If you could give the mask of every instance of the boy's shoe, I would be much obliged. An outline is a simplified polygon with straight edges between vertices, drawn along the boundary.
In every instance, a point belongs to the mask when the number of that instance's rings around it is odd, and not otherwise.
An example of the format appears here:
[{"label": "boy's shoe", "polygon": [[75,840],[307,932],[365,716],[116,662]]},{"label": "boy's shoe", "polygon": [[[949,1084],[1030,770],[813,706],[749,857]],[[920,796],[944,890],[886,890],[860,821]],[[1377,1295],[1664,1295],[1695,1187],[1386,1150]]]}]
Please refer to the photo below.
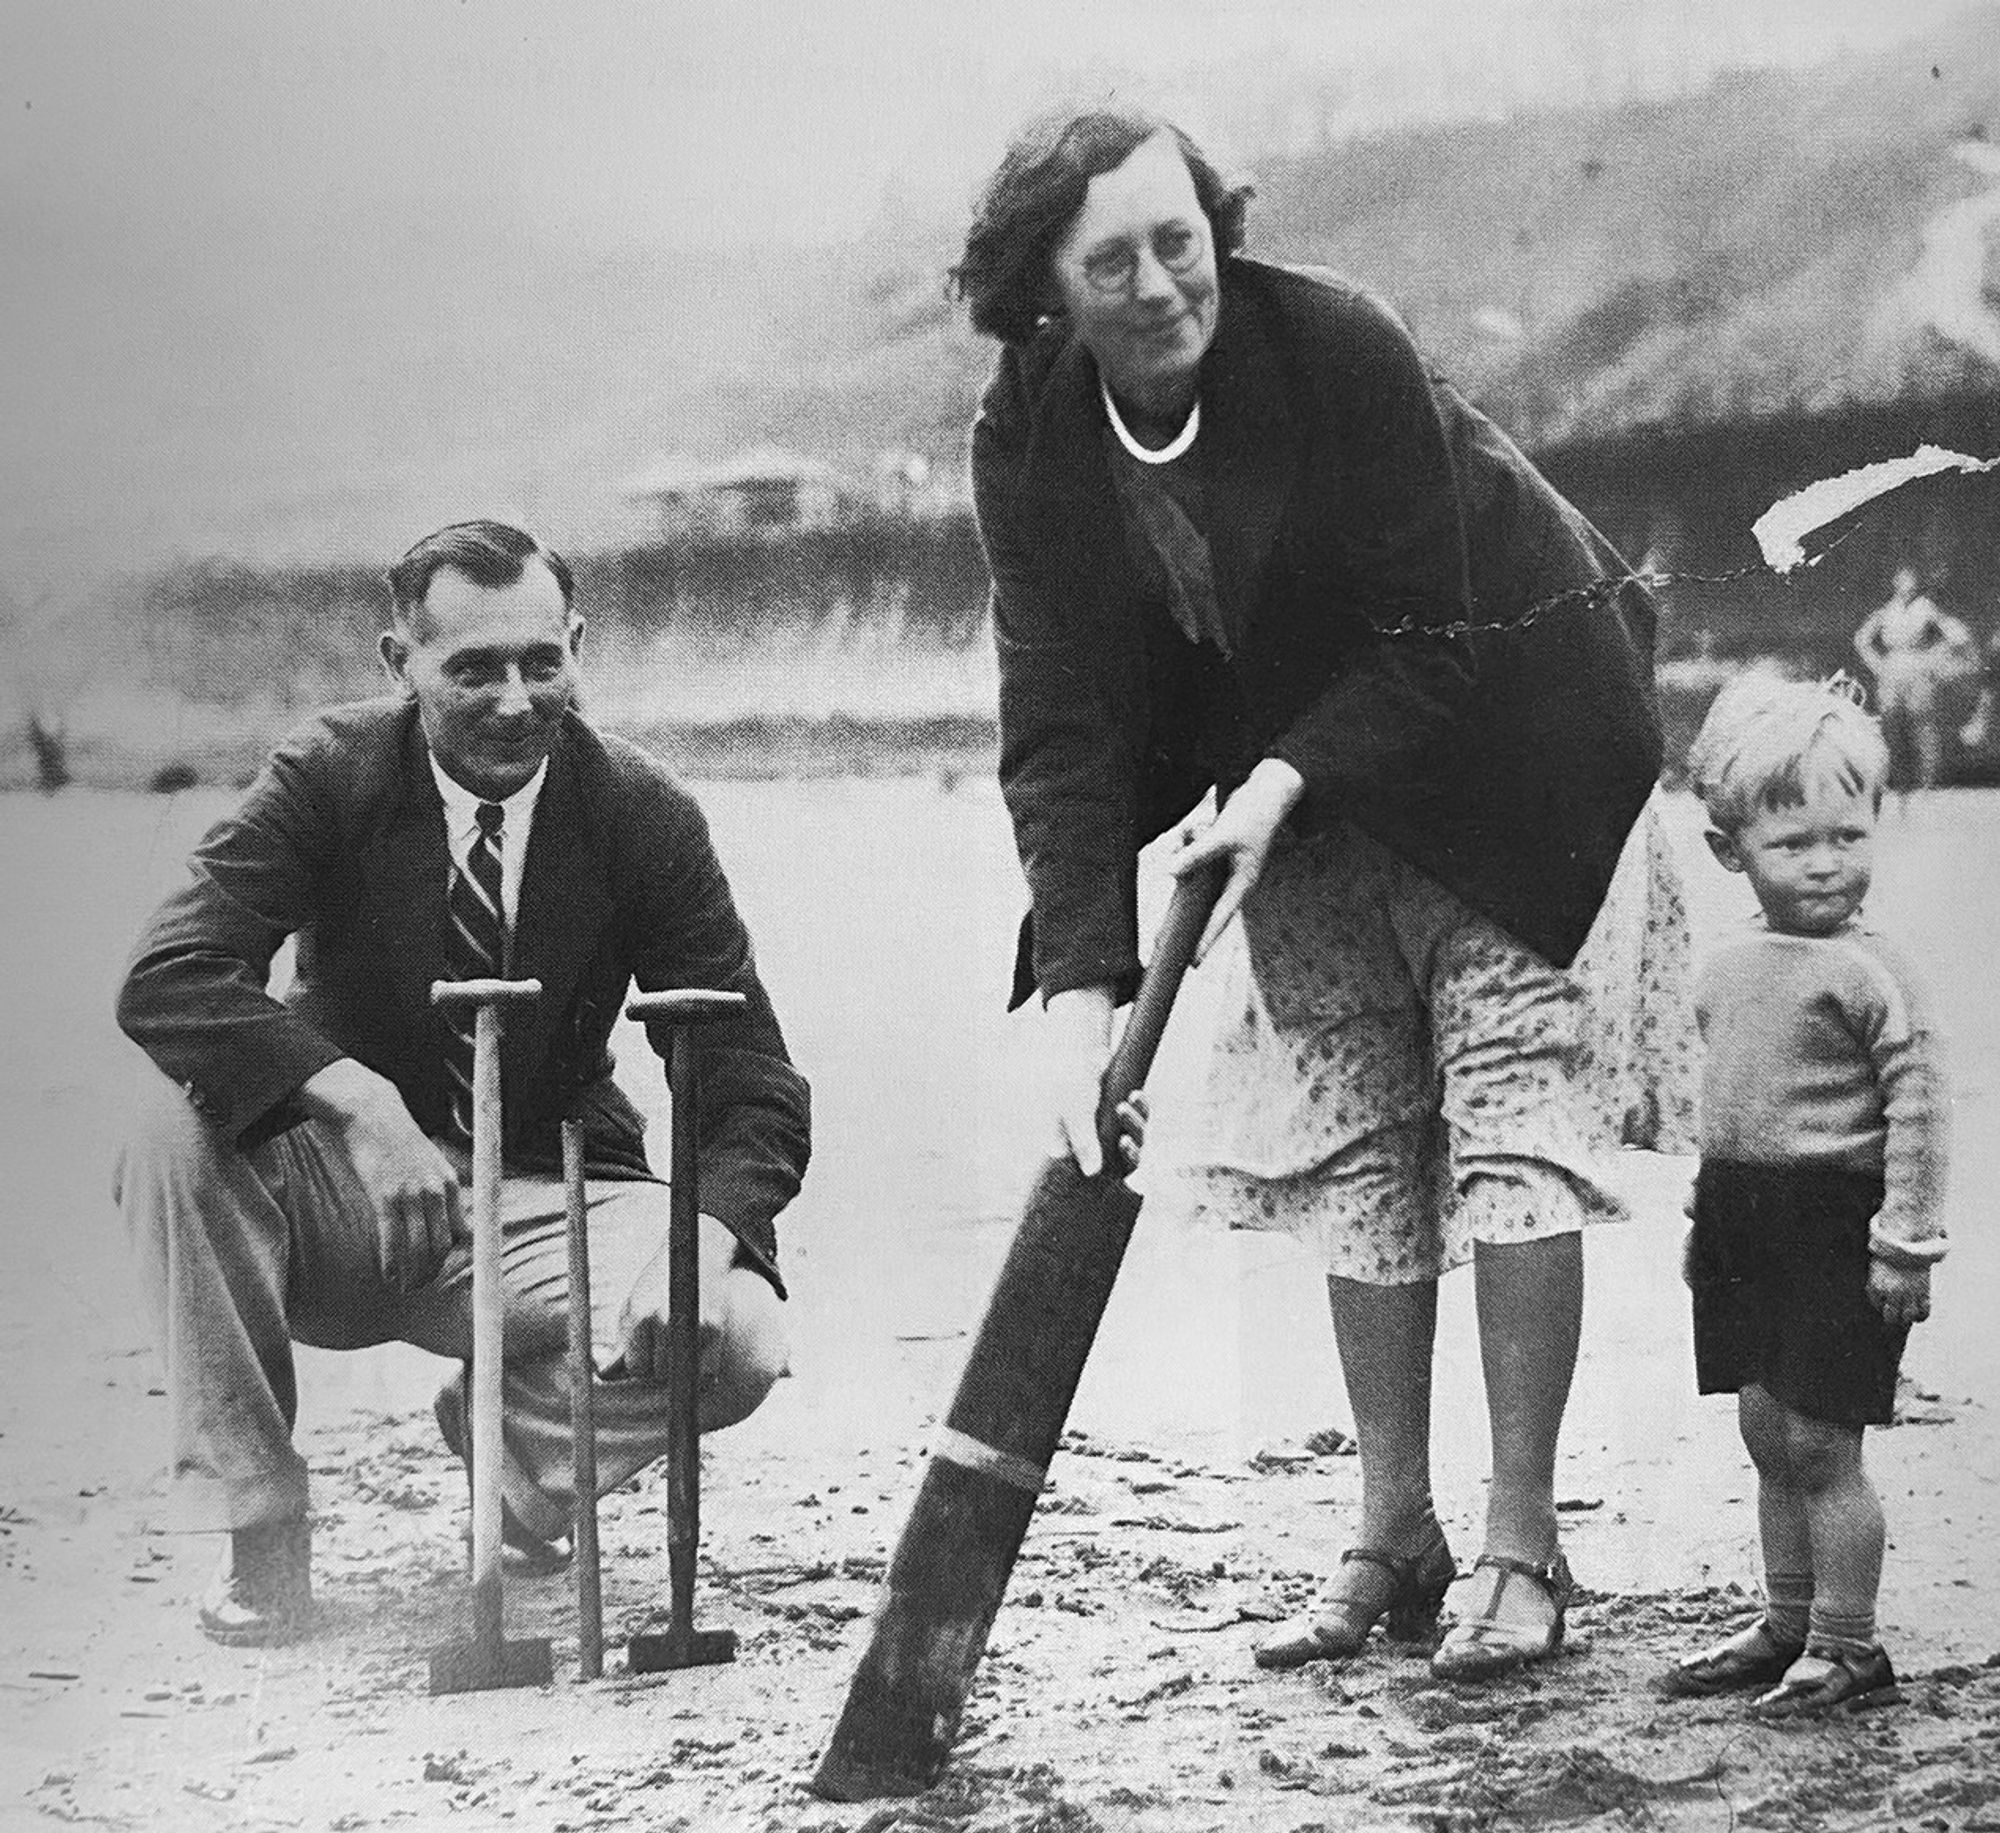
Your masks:
[{"label": "boy's shoe", "polygon": [[1754,1701],[1749,1709],[1754,1717],[1767,1720],[1813,1717],[1895,1703],[1902,1699],[1889,1656],[1879,1645],[1862,1655],[1829,1644],[1809,1645],[1777,1686]]},{"label": "boy's shoe", "polygon": [[298,1640],[310,1631],[313,1613],[310,1573],[311,1524],[300,1519],[232,1531],[223,1557],[198,1606],[198,1623],[204,1635],[216,1643],[233,1647],[273,1646]]},{"label": "boy's shoe", "polygon": [[1773,1636],[1765,1619],[1760,1620],[1706,1651],[1680,1661],[1662,1676],[1657,1690],[1669,1698],[1709,1697],[1754,1688],[1769,1688],[1780,1681],[1804,1651],[1804,1642],[1784,1643]]}]

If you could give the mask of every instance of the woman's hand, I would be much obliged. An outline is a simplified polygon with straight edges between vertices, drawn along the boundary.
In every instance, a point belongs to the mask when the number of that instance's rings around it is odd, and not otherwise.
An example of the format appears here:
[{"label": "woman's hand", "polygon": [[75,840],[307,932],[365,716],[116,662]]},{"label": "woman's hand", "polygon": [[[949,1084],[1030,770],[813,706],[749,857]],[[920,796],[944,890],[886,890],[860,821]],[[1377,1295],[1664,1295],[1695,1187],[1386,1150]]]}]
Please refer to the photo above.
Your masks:
[{"label": "woman's hand", "polygon": [[1293,766],[1271,757],[1259,762],[1205,830],[1183,825],[1180,848],[1167,863],[1177,878],[1219,859],[1227,859],[1229,875],[1196,949],[1196,962],[1203,960],[1259,878],[1278,831],[1303,794],[1303,778]]},{"label": "woman's hand", "polygon": [[1119,1147],[1126,1171],[1133,1172],[1138,1169],[1143,1155],[1149,1111],[1147,1100],[1143,1090],[1136,1090],[1115,1109],[1119,1125]]},{"label": "woman's hand", "polygon": [[1096,1113],[1111,1047],[1113,999],[1110,987],[1093,985],[1052,994],[1045,1003],[1050,1043],[1050,1091],[1061,1147],[1069,1151],[1083,1175],[1096,1176],[1103,1166],[1103,1150],[1097,1133]]}]

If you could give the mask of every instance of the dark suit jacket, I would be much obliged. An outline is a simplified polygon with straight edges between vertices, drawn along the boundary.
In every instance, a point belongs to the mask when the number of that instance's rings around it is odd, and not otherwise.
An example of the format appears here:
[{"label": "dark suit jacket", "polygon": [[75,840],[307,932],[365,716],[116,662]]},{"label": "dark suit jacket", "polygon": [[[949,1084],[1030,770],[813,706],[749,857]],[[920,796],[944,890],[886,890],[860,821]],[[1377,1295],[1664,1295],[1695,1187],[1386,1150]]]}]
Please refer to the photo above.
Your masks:
[{"label": "dark suit jacket", "polygon": [[[388,698],[335,709],[311,721],[276,751],[235,812],[213,826],[194,855],[190,882],[158,908],[137,946],[118,1000],[119,1024],[225,1133],[249,1147],[300,1120],[295,1091],[329,1061],[351,1056],[394,1082],[421,1128],[440,1137],[447,1121],[442,1022],[428,989],[445,972],[444,917],[449,868],[442,807],[413,701]],[[508,1021],[502,1047],[506,1163],[511,1171],[560,1168],[559,1122],[573,1111],[585,1122],[587,1165],[594,1176],[647,1176],[641,1118],[613,1081],[607,1038],[633,980],[644,990],[699,986],[744,992],[744,1016],[702,1029],[701,1204],[734,1232],[750,1260],[777,1286],[775,1216],[797,1192],[809,1154],[809,1094],[787,1051],[699,808],[656,759],[570,715],[563,723],[536,808],[513,936],[512,972],[543,981],[542,999]],[[295,980],[282,1004],[266,991],[273,955],[288,935],[298,938]]]},{"label": "dark suit jacket", "polygon": [[1653,605],[1615,552],[1498,431],[1427,368],[1388,309],[1338,280],[1234,258],[1223,265],[1219,329],[1201,368],[1199,459],[1218,594],[1238,641],[1232,661],[1191,645],[1141,593],[1110,471],[1094,360],[1060,323],[1001,354],[973,432],[974,495],[991,571],[1001,671],[1002,780],[1033,899],[1031,940],[1017,969],[1016,995],[1135,979],[1135,852],[1217,786],[1227,794],[1264,755],[1289,761],[1307,785],[1295,819],[1304,830],[1346,816],[1553,962],[1571,960],[1600,905],[1623,842],[1658,774],[1661,742],[1651,683]]}]

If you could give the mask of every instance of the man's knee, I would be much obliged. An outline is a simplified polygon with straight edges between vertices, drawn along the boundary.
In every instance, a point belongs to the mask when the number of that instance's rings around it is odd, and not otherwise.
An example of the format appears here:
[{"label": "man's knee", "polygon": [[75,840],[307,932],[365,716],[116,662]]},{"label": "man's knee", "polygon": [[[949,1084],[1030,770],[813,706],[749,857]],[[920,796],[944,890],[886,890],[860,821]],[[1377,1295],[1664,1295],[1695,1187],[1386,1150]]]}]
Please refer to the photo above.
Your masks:
[{"label": "man's knee", "polygon": [[743,1420],[756,1410],[778,1380],[789,1374],[789,1345],[782,1300],[760,1275],[746,1268],[733,1268],[725,1276],[710,1318],[720,1332],[712,1378],[704,1381],[699,1410],[699,1428],[705,1432],[720,1430]]},{"label": "man's knee", "polygon": [[112,1195],[130,1221],[139,1212],[158,1209],[172,1192],[204,1178],[218,1151],[218,1140],[212,1126],[194,1106],[186,1091],[148,1063],[133,1078],[127,1128],[114,1164]]}]

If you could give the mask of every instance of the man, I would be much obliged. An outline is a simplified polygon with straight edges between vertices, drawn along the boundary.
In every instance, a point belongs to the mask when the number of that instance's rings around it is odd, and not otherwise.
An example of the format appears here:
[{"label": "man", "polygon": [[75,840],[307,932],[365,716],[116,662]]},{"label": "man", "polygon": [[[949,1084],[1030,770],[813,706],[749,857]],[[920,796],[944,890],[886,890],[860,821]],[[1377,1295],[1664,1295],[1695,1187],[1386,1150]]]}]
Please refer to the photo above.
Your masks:
[{"label": "man", "polygon": [[[230,1533],[229,1551],[199,1608],[204,1633],[232,1646],[290,1640],[310,1622],[308,1479],[290,1437],[296,1409],[292,1340],[338,1349],[400,1339],[462,1361],[470,1356],[468,1039],[428,998],[432,980],[498,973],[541,980],[541,1000],[509,1021],[502,1049],[506,1319],[505,1535],[515,1553],[549,1565],[571,1518],[560,1121],[573,1114],[585,1124],[595,1298],[601,1295],[598,1481],[608,1491],[665,1449],[666,1188],[649,1177],[638,1114],[614,1084],[607,1039],[629,986],[729,988],[748,996],[742,1016],[703,1029],[700,1426],[714,1430],[746,1417],[785,1368],[774,1218],[796,1193],[809,1155],[809,1109],[699,810],[656,760],[589,725],[575,710],[582,626],[565,562],[522,531],[484,520],[447,527],[415,545],[389,573],[392,619],[379,644],[396,696],[330,710],[289,739],[193,856],[191,881],[159,907],[139,943],[118,1000],[119,1022],[163,1073],[120,1159],[118,1191],[166,1362],[176,1503],[184,1526]],[[463,1370],[439,1394],[438,1421],[455,1453],[469,1454]],[[295,982],[281,1002],[266,990],[274,952],[296,937]]]},{"label": "man", "polygon": [[1906,795],[1913,789],[1928,790],[1936,786],[1943,760],[1945,731],[1965,718],[1962,708],[1947,716],[1944,706],[1976,681],[1980,671],[1977,645],[1966,626],[1921,591],[1917,572],[1902,565],[1893,574],[1891,597],[1866,618],[1853,637],[1855,652],[1874,677],[1883,735],[1890,749],[1889,785]]}]

